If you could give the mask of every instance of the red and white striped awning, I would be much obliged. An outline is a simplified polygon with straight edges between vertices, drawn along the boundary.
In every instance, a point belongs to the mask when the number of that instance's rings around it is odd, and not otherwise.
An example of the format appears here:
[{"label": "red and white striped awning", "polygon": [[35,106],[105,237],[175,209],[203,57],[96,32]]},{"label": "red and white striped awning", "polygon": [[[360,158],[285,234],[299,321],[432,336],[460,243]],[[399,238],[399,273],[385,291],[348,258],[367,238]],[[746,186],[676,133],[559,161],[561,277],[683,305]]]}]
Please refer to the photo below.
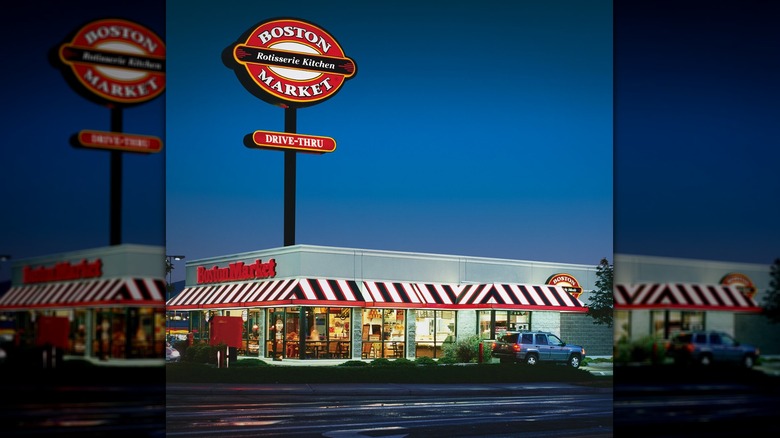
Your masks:
[{"label": "red and white striped awning", "polygon": [[136,278],[122,277],[116,278],[78,281],[28,284],[11,287],[0,299],[0,310],[11,311],[38,309],[83,308],[95,308],[121,306],[148,307],[164,307],[165,293],[165,279],[147,278]]},{"label": "red and white striped awning", "polygon": [[380,281],[364,281],[366,300],[366,306],[382,307],[425,309],[430,308],[450,308],[455,307],[457,298],[457,287],[452,285],[435,283],[384,282]]},{"label": "red and white striped awning", "polygon": [[614,290],[615,309],[654,309],[709,310],[760,312],[761,309],[752,298],[741,292],[737,285],[677,283],[647,283],[627,285],[621,284],[615,285]]},{"label": "red and white striped awning", "polygon": [[304,279],[285,279],[224,284],[208,286],[196,286],[188,287],[167,303],[167,310],[182,310],[204,308],[228,308],[262,306],[301,305],[334,306],[360,306],[365,301],[355,281],[349,280],[319,279]]},{"label": "red and white striped awning", "polygon": [[566,292],[562,286],[550,285],[506,284],[494,283],[490,284],[470,284],[462,286],[457,302],[461,308],[485,308],[508,309],[546,310],[586,312],[588,308],[578,299]]}]

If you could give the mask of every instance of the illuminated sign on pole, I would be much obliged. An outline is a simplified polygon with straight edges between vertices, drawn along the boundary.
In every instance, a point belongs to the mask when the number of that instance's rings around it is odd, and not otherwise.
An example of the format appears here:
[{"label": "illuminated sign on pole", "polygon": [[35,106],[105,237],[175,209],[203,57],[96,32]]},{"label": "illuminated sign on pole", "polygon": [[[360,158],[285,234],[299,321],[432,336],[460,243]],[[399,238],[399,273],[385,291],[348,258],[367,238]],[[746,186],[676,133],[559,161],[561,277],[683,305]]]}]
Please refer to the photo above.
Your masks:
[{"label": "illuminated sign on pole", "polygon": [[63,73],[69,72],[68,78],[77,91],[102,103],[129,105],[142,103],[158,97],[165,90],[165,46],[163,40],[152,31],[134,22],[113,18],[93,21],[79,29],[71,41],[61,45],[58,52],[59,58],[63,65]]},{"label": "illuminated sign on pole", "polygon": [[153,153],[160,152],[162,148],[162,142],[158,137],[111,132],[83,130],[77,134],[77,145],[85,147],[116,150],[128,152],[149,153]]},{"label": "illuminated sign on pole", "polygon": [[251,147],[277,149],[290,149],[300,151],[320,154],[334,151],[336,147],[336,143],[334,139],[329,137],[285,133],[257,130],[252,135],[252,143],[246,146]]},{"label": "illuminated sign on pole", "polygon": [[322,102],[335,95],[347,80],[354,78],[358,70],[355,61],[348,57],[334,37],[321,27],[303,20],[291,18],[276,18],[261,22],[243,33],[237,41],[224,49],[222,55],[223,64],[233,70],[240,82],[250,93],[267,102],[285,109],[284,134],[267,131],[258,131],[244,137],[244,146],[284,150],[284,246],[295,245],[295,222],[296,152],[301,151],[315,153],[332,152],[335,148],[335,141],[331,138],[306,135],[296,135],[297,109]]},{"label": "illuminated sign on pole", "polygon": [[274,105],[297,108],[317,104],[335,95],[346,81],[356,76],[357,68],[355,61],[346,56],[338,42],[323,28],[299,19],[281,18],[262,22],[243,34],[239,41],[229,47],[223,54],[223,62],[233,70],[245,88],[260,98]]}]

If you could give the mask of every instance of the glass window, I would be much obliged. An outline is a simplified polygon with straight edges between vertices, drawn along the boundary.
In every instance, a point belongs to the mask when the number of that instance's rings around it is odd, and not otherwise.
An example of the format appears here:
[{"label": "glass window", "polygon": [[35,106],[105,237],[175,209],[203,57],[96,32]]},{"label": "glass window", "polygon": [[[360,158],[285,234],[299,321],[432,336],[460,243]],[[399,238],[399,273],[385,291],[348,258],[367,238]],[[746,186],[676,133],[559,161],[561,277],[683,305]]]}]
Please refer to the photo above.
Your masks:
[{"label": "glass window", "polygon": [[531,312],[527,311],[486,310],[482,311],[478,311],[478,334],[481,339],[494,339],[502,335],[507,331],[515,331],[529,330],[531,321]]},{"label": "glass window", "polygon": [[[392,358],[405,357],[405,331],[406,311],[401,309],[364,309],[362,320],[363,325],[362,332],[363,348],[361,358],[367,358],[385,357]],[[426,318],[425,329],[427,334],[429,330],[429,324]]]},{"label": "glass window", "polygon": [[441,357],[443,354],[443,348],[445,344],[455,342],[456,334],[456,312],[448,310],[418,310],[415,322],[416,326],[416,334],[415,345],[417,357]]},{"label": "glass window", "polygon": [[630,337],[630,318],[631,312],[624,310],[616,310],[614,313],[614,338],[616,342],[620,342],[627,341]]},{"label": "glass window", "polygon": [[656,339],[668,339],[683,331],[703,330],[704,326],[704,312],[692,312],[672,310],[651,311],[652,334]]},{"label": "glass window", "polygon": [[547,340],[547,336],[543,334],[537,334],[536,339],[536,344],[541,345],[546,345],[548,344]]},{"label": "glass window", "polygon": [[530,312],[524,311],[509,311],[509,330],[513,331],[530,330]]}]

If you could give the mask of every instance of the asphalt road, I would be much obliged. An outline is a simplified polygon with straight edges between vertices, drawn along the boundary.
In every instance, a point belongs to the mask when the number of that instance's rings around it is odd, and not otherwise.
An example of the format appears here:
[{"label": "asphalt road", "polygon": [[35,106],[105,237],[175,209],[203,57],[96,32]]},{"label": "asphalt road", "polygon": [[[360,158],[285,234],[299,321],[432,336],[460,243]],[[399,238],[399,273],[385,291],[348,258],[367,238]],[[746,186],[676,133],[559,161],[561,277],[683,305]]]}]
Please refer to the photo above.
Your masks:
[{"label": "asphalt road", "polygon": [[614,371],[614,428],[616,436],[642,436],[689,437],[693,436],[732,437],[754,432],[768,432],[776,420],[780,403],[780,378],[773,370],[763,369],[746,370],[736,367],[714,367],[710,368],[663,366],[618,367]]},{"label": "asphalt road", "polygon": [[0,437],[27,437],[36,436],[59,437],[165,437],[165,380],[164,367],[95,367],[68,370],[0,367]]},{"label": "asphalt road", "polygon": [[303,384],[233,385],[179,384],[167,386],[167,437],[192,437],[204,435],[270,437],[499,437],[519,436],[540,437],[612,437],[612,391],[609,385],[585,386],[552,382],[527,384],[455,384],[449,385],[393,384]]}]

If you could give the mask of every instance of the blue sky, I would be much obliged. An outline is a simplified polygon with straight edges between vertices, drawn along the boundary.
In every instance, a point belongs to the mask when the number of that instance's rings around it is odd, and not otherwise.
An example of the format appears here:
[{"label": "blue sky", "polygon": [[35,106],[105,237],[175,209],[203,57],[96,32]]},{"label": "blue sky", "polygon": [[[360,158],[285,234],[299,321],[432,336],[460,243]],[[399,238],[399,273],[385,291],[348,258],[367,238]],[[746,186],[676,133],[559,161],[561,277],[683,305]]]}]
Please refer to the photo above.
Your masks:
[{"label": "blue sky", "polygon": [[334,152],[322,155],[297,154],[296,243],[590,264],[612,255],[612,29],[611,2],[479,2],[448,2],[446,8],[435,2],[324,2],[170,1],[167,9],[168,86],[166,94],[167,182],[166,214],[168,251],[193,259],[283,246],[283,152],[245,148],[242,137],[256,130],[284,131],[284,111],[253,96],[221,62],[220,53],[247,30],[268,19],[279,17],[301,18],[325,28],[358,65],[358,72],[332,99],[297,111],[297,133],[333,137],[338,145]]},{"label": "blue sky", "polygon": [[777,167],[780,160],[780,26],[780,2],[756,1],[705,2],[664,0],[616,3],[615,14],[615,251],[620,253],[753,263],[769,265],[780,256],[780,174]]},{"label": "blue sky", "polygon": [[[77,95],[46,59],[46,51],[88,21],[113,15],[138,21],[167,39],[169,81],[163,98],[124,110],[125,132],[162,136],[166,155],[125,155],[123,242],[168,245],[168,251],[191,259],[283,245],[283,152],[245,149],[241,137],[255,130],[283,130],[283,111],[252,96],[220,61],[219,53],[253,25],[271,17],[292,16],[315,22],[333,34],[358,65],[358,73],[333,99],[298,111],[298,132],[335,138],[337,151],[322,156],[298,154],[297,243],[596,264],[601,256],[611,257],[613,242],[617,252],[767,264],[780,255],[778,154],[780,109],[778,3],[754,1],[703,3],[695,1],[620,2],[616,5],[614,92],[611,3],[605,2],[513,2],[511,8],[499,2],[449,2],[447,8],[413,2],[372,3],[368,6],[343,3],[188,2],[172,2],[163,21],[160,1],[81,1],[77,4],[40,0],[15,7],[0,19],[10,67],[2,69],[6,92],[0,167],[0,254],[11,254],[14,259],[109,245],[108,153],[69,147],[67,138],[82,129],[108,130],[110,111]],[[0,269],[0,280],[7,277],[7,262]]]}]

